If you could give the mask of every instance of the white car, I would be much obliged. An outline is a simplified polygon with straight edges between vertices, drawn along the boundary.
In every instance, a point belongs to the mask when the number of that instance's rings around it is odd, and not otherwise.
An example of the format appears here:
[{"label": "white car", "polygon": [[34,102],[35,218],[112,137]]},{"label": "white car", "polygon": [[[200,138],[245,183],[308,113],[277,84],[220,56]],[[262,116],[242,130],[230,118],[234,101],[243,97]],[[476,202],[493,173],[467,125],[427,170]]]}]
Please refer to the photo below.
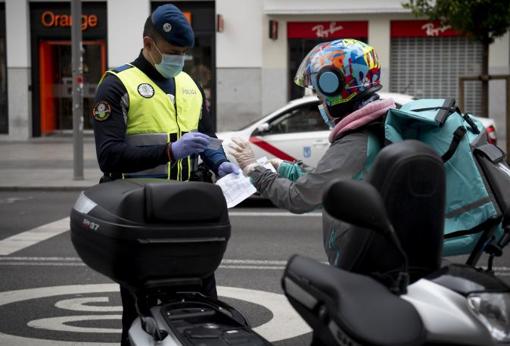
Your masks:
[{"label": "white car", "polygon": [[[306,96],[291,101],[284,106],[264,117],[237,131],[217,133],[218,138],[222,139],[224,148],[231,161],[236,162],[228,153],[228,147],[232,138],[241,138],[249,142],[257,158],[264,157],[268,159],[275,157],[290,161],[300,160],[314,168],[329,146],[328,136],[330,131],[320,115],[318,110],[319,100],[316,96]],[[379,93],[382,99],[392,98],[398,107],[415,99],[409,95],[394,93],[383,93]],[[485,118],[478,118],[487,129],[490,139],[496,140],[494,120]]]}]

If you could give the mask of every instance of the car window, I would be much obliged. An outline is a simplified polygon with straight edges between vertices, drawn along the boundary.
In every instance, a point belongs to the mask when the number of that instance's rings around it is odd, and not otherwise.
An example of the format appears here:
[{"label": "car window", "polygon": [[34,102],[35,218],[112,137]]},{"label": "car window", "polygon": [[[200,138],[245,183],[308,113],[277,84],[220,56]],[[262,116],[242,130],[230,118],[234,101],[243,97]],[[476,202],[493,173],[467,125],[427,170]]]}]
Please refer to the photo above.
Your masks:
[{"label": "car window", "polygon": [[322,131],[326,131],[329,129],[321,117],[316,104],[308,104],[292,109],[270,122],[270,127],[266,134],[280,134],[301,132]]}]

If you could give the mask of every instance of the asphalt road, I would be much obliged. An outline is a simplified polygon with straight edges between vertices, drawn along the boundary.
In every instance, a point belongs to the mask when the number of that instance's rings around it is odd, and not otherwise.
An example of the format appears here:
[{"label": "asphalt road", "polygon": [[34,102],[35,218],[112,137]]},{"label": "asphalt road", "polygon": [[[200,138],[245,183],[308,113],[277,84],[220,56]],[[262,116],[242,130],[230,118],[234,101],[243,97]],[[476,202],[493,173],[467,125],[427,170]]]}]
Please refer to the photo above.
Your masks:
[{"label": "asphalt road", "polygon": [[[26,192],[0,192],[0,317],[0,345],[41,345],[46,346],[108,344],[116,342],[119,337],[120,319],[120,301],[115,284],[107,278],[91,270],[81,262],[70,241],[67,216],[79,192]],[[239,309],[247,318],[253,327],[277,345],[307,345],[310,341],[310,334],[306,325],[299,319],[282,294],[280,281],[286,261],[293,254],[298,253],[323,261],[321,218],[317,212],[301,216],[292,215],[265,204],[251,205],[231,210],[232,236],[222,263],[216,274],[221,299]],[[496,262],[498,275],[510,284],[510,250]],[[36,235],[23,232],[39,229]],[[30,235],[20,239],[21,234]]]},{"label": "asphalt road", "polygon": [[[47,345],[74,345],[79,342],[92,343],[112,343],[118,341],[120,324],[120,300],[117,292],[118,288],[112,281],[88,268],[80,260],[71,243],[66,218],[79,192],[26,192],[0,192],[0,309],[0,345]],[[299,318],[297,323],[288,322],[297,316],[282,294],[280,281],[286,261],[293,253],[300,253],[324,261],[321,239],[321,219],[318,213],[305,216],[293,216],[263,204],[256,204],[254,208],[236,208],[231,211],[232,235],[222,263],[216,274],[220,297],[241,311],[254,328],[261,327],[260,332],[272,340],[276,340],[275,345],[308,345],[310,340],[307,326]],[[41,230],[42,225],[47,225],[46,236],[59,229],[59,234],[44,240],[31,237],[9,243],[5,239],[36,229]],[[12,253],[16,246],[23,247]]]}]

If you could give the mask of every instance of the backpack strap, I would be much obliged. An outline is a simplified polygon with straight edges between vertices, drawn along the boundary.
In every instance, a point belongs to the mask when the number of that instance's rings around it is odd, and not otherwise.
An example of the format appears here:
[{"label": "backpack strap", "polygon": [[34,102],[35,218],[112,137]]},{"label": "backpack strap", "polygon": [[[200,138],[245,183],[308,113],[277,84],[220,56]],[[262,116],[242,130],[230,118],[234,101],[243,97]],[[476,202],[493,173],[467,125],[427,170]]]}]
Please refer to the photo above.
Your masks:
[{"label": "backpack strap", "polygon": [[368,135],[367,142],[367,151],[364,165],[360,171],[356,173],[353,177],[354,180],[363,180],[375,160],[375,158],[379,152],[386,143],[384,139],[384,122],[380,121],[376,121],[371,123],[364,127],[366,130]]},{"label": "backpack strap", "polygon": [[448,116],[454,113],[458,113],[469,125],[472,133],[476,134],[480,134],[480,131],[475,123],[468,113],[462,113],[458,106],[444,107],[446,106],[438,106],[434,107],[430,107],[415,109],[411,111],[417,112],[433,110],[441,109],[447,112],[441,116],[438,115],[437,119],[439,120],[442,125]]},{"label": "backpack strap", "polygon": [[454,132],[452,140],[448,149],[441,157],[444,163],[445,163],[453,156],[459,145],[461,141],[465,135],[467,131],[465,127],[463,126],[459,126]]},{"label": "backpack strap", "polygon": [[450,115],[456,112],[460,114],[462,114],[459,108],[455,104],[456,102],[454,98],[449,98],[444,100],[444,102],[442,106],[429,107],[416,109],[412,109],[411,111],[417,112],[433,110],[437,110],[440,109],[441,111],[437,113],[436,117],[435,118],[438,123],[442,125]]}]

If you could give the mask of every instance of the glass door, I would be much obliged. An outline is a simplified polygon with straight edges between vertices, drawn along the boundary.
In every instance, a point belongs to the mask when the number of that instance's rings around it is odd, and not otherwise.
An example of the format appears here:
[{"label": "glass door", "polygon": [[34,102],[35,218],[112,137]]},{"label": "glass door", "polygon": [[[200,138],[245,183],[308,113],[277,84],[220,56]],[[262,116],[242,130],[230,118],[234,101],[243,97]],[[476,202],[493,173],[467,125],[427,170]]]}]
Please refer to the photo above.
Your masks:
[{"label": "glass door", "polygon": [[213,42],[212,37],[205,35],[195,37],[195,46],[188,52],[184,69],[204,90],[206,104],[210,111],[210,112],[214,113],[215,107],[214,102],[216,98],[214,94],[215,90],[215,71],[211,70],[211,66],[214,66],[213,61]]},{"label": "glass door", "polygon": [[[72,76],[71,41],[44,40],[39,43],[39,54],[40,100],[41,134],[46,135],[57,132],[66,132],[72,130]],[[84,41],[82,46],[83,66],[83,77],[84,83],[83,98],[84,129],[92,129],[89,115],[93,104],[96,87],[106,69],[106,47],[104,39],[96,41]]]}]

